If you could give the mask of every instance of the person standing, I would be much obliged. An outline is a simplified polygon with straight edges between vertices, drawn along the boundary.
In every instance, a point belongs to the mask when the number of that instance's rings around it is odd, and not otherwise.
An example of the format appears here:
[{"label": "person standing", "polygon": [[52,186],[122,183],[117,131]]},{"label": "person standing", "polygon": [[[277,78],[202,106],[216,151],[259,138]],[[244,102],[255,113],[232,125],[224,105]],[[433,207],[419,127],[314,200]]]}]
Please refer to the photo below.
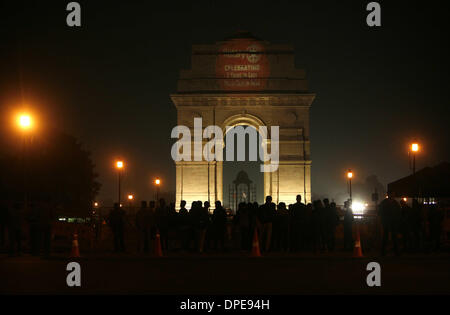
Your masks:
[{"label": "person standing", "polygon": [[51,250],[51,244],[52,228],[54,223],[55,217],[55,212],[53,204],[48,197],[41,205],[41,208],[39,212],[39,230],[42,237],[43,245],[43,253],[44,257],[49,257]]},{"label": "person standing", "polygon": [[0,249],[3,249],[5,246],[5,234],[8,223],[9,218],[10,204],[9,206],[4,200],[0,200]]},{"label": "person standing", "polygon": [[5,207],[8,211],[7,215],[8,219],[8,224],[9,246],[9,255],[12,256],[16,255],[21,256],[21,248],[22,226],[23,215],[20,203],[15,202],[12,207],[11,205]]},{"label": "person standing", "polygon": [[214,248],[216,251],[219,247],[217,246],[220,245],[220,250],[224,250],[225,246],[225,242],[226,222],[227,218],[226,217],[226,212],[224,208],[222,206],[220,201],[216,201],[215,204],[215,208],[213,212],[212,219],[212,227],[214,238]]},{"label": "person standing", "polygon": [[34,202],[32,202],[28,210],[29,235],[30,250],[32,255],[34,256],[38,256],[40,254],[41,236],[39,228],[39,210],[38,205]]},{"label": "person standing", "polygon": [[151,219],[152,214],[151,210],[147,206],[147,202],[142,200],[141,206],[136,215],[136,225],[138,232],[138,252],[142,251],[146,253],[149,252],[149,247],[151,235],[151,225],[152,217]]},{"label": "person standing", "polygon": [[168,250],[168,243],[169,221],[169,210],[163,198],[162,197],[159,201],[159,205],[156,209],[155,212],[156,226],[159,231],[160,235],[161,245],[162,250]]},{"label": "person standing", "polygon": [[326,218],[326,223],[327,247],[329,251],[334,251],[335,247],[335,239],[336,227],[339,221],[339,216],[337,212],[336,204],[334,202],[330,203],[328,199],[324,199],[324,201],[326,213],[325,212]]},{"label": "person standing", "polygon": [[[199,219],[200,219],[199,225],[200,229],[200,233],[199,252],[204,253],[207,234],[210,224],[210,216],[209,211],[210,205],[209,201],[205,201],[204,203],[204,207],[201,207],[201,201],[200,204],[200,215]],[[208,249],[208,246],[205,247]]]},{"label": "person standing", "polygon": [[379,211],[379,217],[380,215],[383,231],[382,244],[381,253],[382,257],[386,255],[386,247],[389,240],[389,236],[390,234],[393,243],[395,256],[399,254],[398,243],[397,236],[398,238],[398,232],[401,220],[401,209],[399,204],[394,198],[394,193],[389,193],[387,198],[383,200],[380,204]]},{"label": "person standing", "polygon": [[181,244],[182,250],[187,251],[189,248],[190,237],[189,233],[190,229],[189,218],[189,213],[187,209],[186,208],[186,201],[182,200],[180,203],[179,217],[179,221]]},{"label": "person standing", "polygon": [[296,195],[296,203],[292,205],[291,220],[291,249],[293,252],[305,249],[306,245],[306,239],[307,237],[306,232],[307,226],[305,225],[306,221],[306,207],[301,201],[301,195]]},{"label": "person standing", "polygon": [[246,203],[242,202],[238,204],[238,209],[234,218],[234,223],[238,228],[239,233],[241,242],[241,246],[240,246],[243,251],[249,250],[250,244],[250,221],[249,210]]},{"label": "person standing", "polygon": [[118,203],[114,203],[114,208],[110,211],[109,218],[109,223],[112,231],[114,244],[114,252],[125,252],[124,238],[125,220],[125,213],[123,209],[121,209]]},{"label": "person standing", "polygon": [[350,202],[345,200],[344,205],[344,250],[349,250],[349,251],[353,250],[354,245],[353,242],[353,236],[352,225],[353,227],[354,218],[352,210],[350,206]]},{"label": "person standing", "polygon": [[277,212],[276,213],[278,229],[278,240],[277,249],[283,251],[283,252],[287,252],[289,248],[289,236],[290,232],[289,230],[290,220],[290,216],[288,210],[286,209],[286,205],[283,201],[278,204]]},{"label": "person standing", "polygon": [[262,224],[262,230],[261,241],[263,245],[262,249],[267,252],[269,251],[271,246],[272,236],[273,222],[276,211],[275,209],[276,207],[272,200],[272,196],[266,196],[266,202],[260,208],[260,221]]},{"label": "person standing", "polygon": [[429,207],[429,225],[430,231],[431,251],[433,252],[437,252],[440,250],[442,230],[442,225],[444,217],[442,210],[442,209],[435,204],[431,204]]}]

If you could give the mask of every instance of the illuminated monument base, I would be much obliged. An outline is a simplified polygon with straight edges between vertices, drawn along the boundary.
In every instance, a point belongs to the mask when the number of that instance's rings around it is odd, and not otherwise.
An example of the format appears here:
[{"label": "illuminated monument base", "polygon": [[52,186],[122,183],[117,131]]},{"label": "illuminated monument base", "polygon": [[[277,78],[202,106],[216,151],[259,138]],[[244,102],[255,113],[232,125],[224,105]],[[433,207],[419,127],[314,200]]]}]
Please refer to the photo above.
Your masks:
[{"label": "illuminated monument base", "polygon": [[[270,173],[264,173],[264,195],[271,195],[274,202],[295,203],[296,195],[301,194],[305,202],[311,202],[311,169],[309,127],[309,109],[316,95],[308,92],[305,71],[295,68],[293,47],[286,45],[273,45],[255,38],[249,34],[239,33],[233,38],[211,45],[194,45],[192,55],[192,70],[181,70],[177,93],[170,96],[177,109],[177,124],[189,127],[193,136],[194,118],[201,117],[204,128],[211,125],[220,126],[224,132],[225,127],[243,125],[255,127],[258,131],[259,126],[266,126],[270,132],[270,126],[279,126],[279,169]],[[192,201],[209,201],[213,208],[216,200],[223,201],[223,162],[218,161],[208,162],[181,161],[176,163],[176,204],[178,208],[181,200],[186,200],[189,208]],[[270,136],[266,144],[270,153]]]}]

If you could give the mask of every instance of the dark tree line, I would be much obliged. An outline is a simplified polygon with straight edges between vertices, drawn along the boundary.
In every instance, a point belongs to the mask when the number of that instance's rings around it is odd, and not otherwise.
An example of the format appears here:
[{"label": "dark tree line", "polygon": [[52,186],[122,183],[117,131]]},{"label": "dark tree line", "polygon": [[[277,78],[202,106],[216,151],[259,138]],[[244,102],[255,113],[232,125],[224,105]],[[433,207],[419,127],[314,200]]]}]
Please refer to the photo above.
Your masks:
[{"label": "dark tree line", "polygon": [[38,204],[51,202],[54,207],[66,214],[71,214],[83,216],[88,215],[94,199],[100,188],[100,184],[96,181],[97,175],[94,170],[94,165],[90,156],[90,152],[84,149],[79,141],[74,137],[56,130],[40,130],[26,134],[15,133],[9,129],[3,128],[0,138],[0,193],[2,202],[11,203],[23,203],[26,195],[29,204],[34,203]]}]

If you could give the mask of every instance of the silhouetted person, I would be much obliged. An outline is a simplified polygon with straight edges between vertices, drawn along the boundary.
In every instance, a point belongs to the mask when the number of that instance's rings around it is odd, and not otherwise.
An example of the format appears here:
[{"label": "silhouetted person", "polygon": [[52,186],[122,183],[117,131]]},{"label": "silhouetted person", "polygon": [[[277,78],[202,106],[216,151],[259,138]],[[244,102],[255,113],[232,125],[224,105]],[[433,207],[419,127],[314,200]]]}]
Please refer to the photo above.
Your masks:
[{"label": "silhouetted person", "polygon": [[317,249],[322,250],[326,249],[325,248],[325,228],[326,224],[325,215],[325,210],[321,200],[315,200],[313,203],[312,224],[313,232],[313,249],[315,253]]},{"label": "silhouetted person", "polygon": [[195,250],[201,253],[203,252],[203,243],[204,241],[209,218],[206,210],[205,214],[205,208],[203,208],[201,201],[193,201],[191,209],[189,213],[191,220],[192,227],[193,231],[194,242]]},{"label": "silhouetted person", "polygon": [[379,214],[381,221],[383,229],[383,233],[381,254],[386,256],[386,247],[389,240],[389,236],[390,234],[394,247],[394,252],[397,256],[399,254],[398,245],[398,240],[397,240],[399,228],[401,220],[401,209],[399,204],[394,198],[394,194],[390,193],[388,197],[383,200],[380,204],[379,209]]},{"label": "silhouetted person", "polygon": [[30,250],[30,251],[33,256],[38,256],[40,253],[40,247],[42,239],[39,227],[39,210],[38,205],[34,202],[29,205],[28,214],[29,232]]},{"label": "silhouetted person", "polygon": [[302,232],[302,237],[304,237],[305,243],[304,241],[305,247],[305,249],[313,249],[314,229],[314,225],[313,220],[314,222],[313,213],[314,215],[313,207],[312,203],[308,203],[306,206],[305,227],[303,234]]},{"label": "silhouetted person", "polygon": [[214,250],[215,248],[217,251],[219,244],[222,251],[225,247],[225,237],[227,217],[225,209],[222,206],[220,201],[215,201],[215,208],[212,217],[212,226],[214,245]]},{"label": "silhouetted person", "polygon": [[175,249],[178,247],[177,242],[177,238],[179,235],[179,218],[178,213],[175,208],[175,203],[171,202],[168,208],[168,238],[169,246],[171,249]]},{"label": "silhouetted person", "polygon": [[444,215],[442,209],[435,204],[431,204],[430,206],[429,204],[429,226],[430,232],[431,250],[434,251],[438,251],[440,250],[442,230],[442,225],[444,217]]},{"label": "silhouetted person", "polygon": [[238,228],[241,242],[241,250],[249,250],[250,248],[250,216],[248,207],[247,207],[246,203],[242,202],[238,204],[238,209],[234,218],[234,222],[237,227]]},{"label": "silhouetted person", "polygon": [[400,202],[401,211],[400,232],[402,235],[403,244],[403,248],[405,251],[413,249],[412,248],[412,213],[411,209],[403,199],[401,199]]},{"label": "silhouetted person", "polygon": [[150,200],[152,201],[149,201],[149,212],[151,215],[149,216],[150,234],[150,238],[153,242],[155,240],[157,227],[156,224],[156,203],[154,200]]},{"label": "silhouetted person", "polygon": [[421,213],[422,211],[421,206],[417,200],[413,199],[412,203],[411,214],[411,228],[413,243],[413,249],[416,251],[420,249],[421,247],[421,241],[423,238],[422,232],[423,230],[423,225]]},{"label": "silhouetted person", "polygon": [[260,238],[261,244],[263,244],[262,249],[266,252],[270,250],[271,243],[272,239],[273,222],[276,211],[275,209],[276,207],[272,200],[272,196],[266,196],[266,203],[260,206],[259,215],[259,219],[262,225],[262,232]]},{"label": "silhouetted person", "polygon": [[124,252],[125,250],[124,240],[125,218],[125,211],[120,207],[118,203],[114,203],[114,206],[109,215],[109,223],[113,234],[114,246],[114,252]]},{"label": "silhouetted person", "polygon": [[169,210],[163,198],[162,197],[159,201],[159,205],[156,209],[155,212],[155,216],[156,226],[159,231],[160,235],[161,246],[162,250],[167,250],[168,248],[169,219]]},{"label": "silhouetted person", "polygon": [[21,206],[19,203],[15,202],[13,205],[8,207],[8,223],[9,245],[9,256],[13,256],[16,254],[21,256],[21,241],[23,214]]},{"label": "silhouetted person", "polygon": [[277,230],[277,242],[276,247],[278,250],[287,251],[289,247],[289,230],[290,218],[289,213],[284,202],[280,202],[278,205],[276,214]]},{"label": "silhouetted person", "polygon": [[8,217],[11,206],[8,206],[8,204],[2,200],[0,200],[0,249],[3,249],[5,246],[5,238],[6,226],[7,228],[9,218]]},{"label": "silhouetted person", "polygon": [[291,250],[295,252],[296,251],[302,250],[306,248],[307,233],[306,218],[306,206],[301,201],[301,195],[296,195],[296,203],[292,205],[292,209],[290,213],[291,217]]},{"label": "silhouetted person", "polygon": [[44,257],[49,257],[51,249],[51,242],[52,228],[55,218],[56,218],[53,204],[47,198],[41,205],[39,212],[39,233],[41,234],[43,245],[43,251]]},{"label": "silhouetted person", "polygon": [[252,241],[254,235],[255,229],[258,234],[259,237],[260,233],[261,229],[262,231],[262,225],[258,217],[259,210],[259,206],[257,202],[253,202],[253,203],[248,205],[249,209],[250,227],[250,234]]},{"label": "silhouetted person", "polygon": [[344,220],[343,224],[344,230],[344,250],[353,250],[354,245],[353,240],[353,232],[352,225],[353,227],[354,218],[353,214],[349,201],[345,201],[344,204]]},{"label": "silhouetted person", "polygon": [[151,228],[153,219],[153,215],[152,211],[148,207],[146,201],[142,201],[141,206],[136,215],[136,225],[138,232],[138,250],[140,253],[143,249],[144,252],[149,252],[150,247],[151,233]]},{"label": "silhouetted person", "polygon": [[324,199],[325,208],[326,232],[327,247],[329,251],[334,251],[335,247],[335,239],[336,227],[339,221],[339,216],[337,212],[336,204],[333,202],[330,204],[328,199]]},{"label": "silhouetted person", "polygon": [[189,234],[190,229],[189,214],[188,210],[186,208],[186,202],[187,201],[183,200],[180,202],[179,219],[180,230],[181,245],[183,250],[187,251],[189,248],[190,235]]},{"label": "silhouetted person", "polygon": [[199,247],[198,249],[200,253],[203,253],[205,245],[206,235],[207,230],[209,226],[209,213],[210,203],[207,201],[204,202],[204,207],[202,207],[202,203],[200,200],[198,203],[200,215],[199,216],[199,223],[198,227],[199,237],[199,244],[198,242]]}]

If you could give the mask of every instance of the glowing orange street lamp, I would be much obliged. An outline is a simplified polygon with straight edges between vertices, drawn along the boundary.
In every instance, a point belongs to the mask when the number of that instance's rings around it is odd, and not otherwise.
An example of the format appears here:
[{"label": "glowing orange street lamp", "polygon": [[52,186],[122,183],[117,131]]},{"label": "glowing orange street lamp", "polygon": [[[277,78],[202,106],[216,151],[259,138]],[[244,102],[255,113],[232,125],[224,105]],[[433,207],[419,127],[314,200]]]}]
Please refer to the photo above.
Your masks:
[{"label": "glowing orange street lamp", "polygon": [[132,206],[132,204],[134,199],[134,195],[132,194],[128,194],[128,196],[127,196],[129,204],[128,205],[131,212]]},{"label": "glowing orange street lamp", "polygon": [[158,202],[159,194],[159,189],[161,184],[161,180],[157,177],[154,181],[154,182],[156,186],[156,202]]},{"label": "glowing orange street lamp", "polygon": [[16,120],[18,128],[24,132],[23,135],[23,176],[24,198],[24,207],[26,210],[28,206],[28,202],[27,167],[27,147],[28,137],[25,132],[30,131],[33,127],[33,119],[31,115],[26,113],[23,113],[18,115]]},{"label": "glowing orange street lamp", "polygon": [[353,173],[351,169],[349,169],[347,173],[348,182],[349,186],[349,190],[350,202],[351,204],[352,198],[352,190],[351,181],[353,177]]},{"label": "glowing orange street lamp", "polygon": [[28,114],[20,114],[17,119],[17,123],[20,129],[25,130],[30,130],[33,126],[33,121],[32,117]]},{"label": "glowing orange street lamp", "polygon": [[[418,143],[415,140],[410,146],[410,168],[412,168],[413,174],[415,174],[416,162],[416,155],[418,151],[419,153],[420,148]],[[411,155],[412,157],[412,167],[411,164]]]},{"label": "glowing orange street lamp", "polygon": [[118,202],[119,206],[121,205],[120,200],[121,202],[121,174],[124,167],[124,162],[120,160],[118,161],[116,161],[116,167],[118,171]]}]

